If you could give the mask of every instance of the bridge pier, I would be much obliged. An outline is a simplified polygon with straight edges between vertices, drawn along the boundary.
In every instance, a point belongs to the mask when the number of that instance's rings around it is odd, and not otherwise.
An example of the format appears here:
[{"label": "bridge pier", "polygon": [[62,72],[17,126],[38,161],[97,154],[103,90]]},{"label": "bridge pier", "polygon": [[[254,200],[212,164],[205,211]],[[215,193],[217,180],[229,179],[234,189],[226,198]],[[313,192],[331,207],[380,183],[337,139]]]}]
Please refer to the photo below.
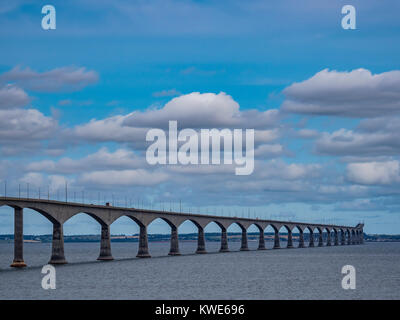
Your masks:
[{"label": "bridge pier", "polygon": [[328,231],[327,236],[327,246],[331,246],[332,245],[331,242],[331,231]]},{"label": "bridge pier", "polygon": [[364,244],[364,234],[362,229],[360,232],[361,233],[360,236],[360,244]]},{"label": "bridge pier", "polygon": [[341,231],[341,245],[345,245],[346,244],[345,233],[346,232]]},{"label": "bridge pier", "polygon": [[149,253],[148,244],[148,240],[147,227],[143,225],[140,225],[140,229],[139,244],[138,252],[136,256],[136,257],[141,258],[150,258],[151,256]]},{"label": "bridge pier", "polygon": [[273,249],[280,249],[280,245],[279,230],[275,230],[274,239],[274,245]]},{"label": "bridge pier", "polygon": [[299,243],[298,248],[303,248],[305,247],[304,242],[304,234],[302,230],[300,229],[299,239]]},{"label": "bridge pier", "polygon": [[288,237],[287,248],[293,248],[292,232],[292,230],[288,230]]},{"label": "bridge pier", "polygon": [[227,236],[227,232],[226,228],[223,227],[221,231],[221,247],[219,251],[222,252],[229,252]]},{"label": "bridge pier", "polygon": [[336,246],[340,245],[339,244],[338,232],[336,230],[334,238],[334,245]]},{"label": "bridge pier", "polygon": [[49,264],[66,264],[67,262],[65,258],[64,251],[64,244],[63,229],[63,225],[58,222],[53,222],[53,229],[52,250],[52,255]]},{"label": "bridge pier", "polygon": [[321,231],[320,230],[319,235],[318,247],[322,247],[323,245],[323,232]]},{"label": "bridge pier", "polygon": [[258,250],[266,250],[265,243],[264,230],[260,230],[259,239],[259,243]]},{"label": "bridge pier", "polygon": [[24,262],[23,255],[23,209],[21,208],[14,208],[14,258],[11,267],[15,267],[19,268],[22,267],[26,267],[26,263]]},{"label": "bridge pier", "polygon": [[101,228],[101,241],[100,254],[97,260],[106,261],[114,260],[111,253],[111,247],[110,230],[110,226],[108,225],[102,225]]},{"label": "bridge pier", "polygon": [[203,228],[199,226],[198,229],[198,244],[196,252],[198,254],[206,254],[207,252],[205,248],[205,239],[204,230]]},{"label": "bridge pier", "polygon": [[167,254],[173,256],[177,256],[181,255],[179,251],[179,244],[178,235],[178,231],[176,226],[171,226],[171,241],[170,252]]},{"label": "bridge pier", "polygon": [[314,233],[315,232],[311,231],[310,232],[309,238],[310,236],[309,243],[309,247],[314,247]]},{"label": "bridge pier", "polygon": [[347,245],[351,245],[351,234],[352,233],[348,232]]},{"label": "bridge pier", "polygon": [[249,251],[247,237],[247,231],[248,230],[244,229],[242,230],[241,245],[240,251]]}]

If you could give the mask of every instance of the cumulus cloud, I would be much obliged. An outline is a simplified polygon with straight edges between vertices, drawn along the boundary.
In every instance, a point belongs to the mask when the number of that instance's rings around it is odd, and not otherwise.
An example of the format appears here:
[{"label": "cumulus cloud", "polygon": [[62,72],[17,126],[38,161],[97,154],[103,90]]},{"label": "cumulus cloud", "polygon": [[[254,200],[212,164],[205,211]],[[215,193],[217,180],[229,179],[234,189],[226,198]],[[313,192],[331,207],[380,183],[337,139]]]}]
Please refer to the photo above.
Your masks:
[{"label": "cumulus cloud", "polygon": [[273,109],[262,112],[256,110],[240,111],[238,103],[230,96],[223,92],[218,94],[212,93],[206,93],[192,92],[192,93],[171,99],[162,109],[154,110],[148,110],[145,112],[135,112],[127,116],[124,122],[124,125],[138,127],[166,127],[169,120],[177,120],[179,125],[188,128],[208,128],[212,127],[219,128],[223,127],[234,128],[264,128],[276,126],[276,122],[279,118],[279,110]]},{"label": "cumulus cloud", "polygon": [[178,130],[186,128],[200,129],[213,128],[230,128],[255,129],[255,144],[271,143],[279,137],[280,115],[278,110],[272,109],[264,111],[252,110],[240,111],[239,104],[228,95],[222,92],[218,94],[195,92],[172,99],[160,109],[149,109],[145,111],[135,111],[126,115],[119,115],[100,120],[94,119],[87,123],[80,125],[69,131],[69,135],[83,141],[100,142],[117,142],[128,143],[142,149],[146,146],[146,134],[150,128],[159,128],[168,130],[169,120],[178,120]]},{"label": "cumulus cloud", "polygon": [[391,160],[393,161],[378,162],[351,163],[347,165],[347,178],[351,181],[360,184],[372,185],[376,184],[378,185],[382,184],[385,185],[400,182],[399,167],[399,161],[395,160]]},{"label": "cumulus cloud", "polygon": [[13,154],[25,151],[35,152],[35,149],[40,147],[41,141],[52,138],[54,133],[58,126],[56,121],[50,117],[48,117],[35,109],[16,109],[14,110],[0,110],[0,144],[2,153]]},{"label": "cumulus cloud", "polygon": [[324,132],[316,141],[316,151],[322,154],[337,155],[348,156],[346,155],[359,156],[383,156],[398,155],[400,151],[400,140],[398,137],[400,130],[400,117],[382,117],[378,118],[364,120],[353,130],[343,128],[330,133]]},{"label": "cumulus cloud", "polygon": [[13,85],[7,85],[1,88],[0,89],[0,110],[3,109],[10,109],[19,108],[27,105],[30,101],[29,97],[28,96],[24,90]]},{"label": "cumulus cloud", "polygon": [[23,88],[30,90],[44,92],[69,91],[75,91],[83,88],[98,81],[98,74],[92,70],[87,70],[83,67],[78,68],[73,66],[56,68],[48,71],[42,72],[41,73],[33,70],[28,67],[24,68],[17,66],[10,70],[0,75],[0,83],[14,83]]},{"label": "cumulus cloud", "polygon": [[286,99],[282,105],[282,109],[287,112],[314,115],[327,115],[347,117],[377,117],[385,115],[391,115],[400,112],[400,71],[396,70],[373,75],[369,70],[363,69],[358,69],[348,72],[340,72],[333,70],[324,69],[305,81],[293,84],[282,91],[286,94]]},{"label": "cumulus cloud", "polygon": [[72,130],[70,131],[70,135],[85,140],[95,142],[113,141],[116,142],[133,142],[138,140],[145,141],[145,138],[148,128],[137,128],[125,125],[124,123],[129,114],[127,115],[119,115],[100,120],[93,119],[88,123],[77,126]]}]

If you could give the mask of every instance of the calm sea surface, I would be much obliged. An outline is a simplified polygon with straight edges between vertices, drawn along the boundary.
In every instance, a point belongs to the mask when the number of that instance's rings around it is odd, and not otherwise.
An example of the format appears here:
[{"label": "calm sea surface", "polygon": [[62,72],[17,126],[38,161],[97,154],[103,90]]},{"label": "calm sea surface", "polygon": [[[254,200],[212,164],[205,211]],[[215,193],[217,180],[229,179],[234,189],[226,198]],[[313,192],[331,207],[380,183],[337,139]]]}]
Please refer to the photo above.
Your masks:
[{"label": "calm sea surface", "polygon": [[[166,256],[169,250],[169,243],[149,243],[151,259],[134,259],[137,251],[137,243],[112,243],[112,249],[115,260],[111,262],[96,261],[99,251],[99,243],[65,243],[65,253],[69,264],[56,268],[57,290],[44,290],[41,286],[41,267],[48,262],[51,251],[51,244],[31,243],[24,243],[24,256],[29,268],[18,270],[9,267],[13,257],[13,244],[0,243],[0,299],[400,299],[400,243],[368,243],[356,246],[348,246],[221,253],[211,253],[219,250],[219,243],[207,242],[207,248],[210,254],[204,255],[191,254],[196,250],[196,242],[179,242],[182,256],[176,257]],[[344,290],[341,286],[341,267],[348,264],[356,267],[356,290]],[[229,242],[230,250],[239,250],[240,242]],[[249,247],[254,250],[257,246],[257,242],[250,242]]]}]

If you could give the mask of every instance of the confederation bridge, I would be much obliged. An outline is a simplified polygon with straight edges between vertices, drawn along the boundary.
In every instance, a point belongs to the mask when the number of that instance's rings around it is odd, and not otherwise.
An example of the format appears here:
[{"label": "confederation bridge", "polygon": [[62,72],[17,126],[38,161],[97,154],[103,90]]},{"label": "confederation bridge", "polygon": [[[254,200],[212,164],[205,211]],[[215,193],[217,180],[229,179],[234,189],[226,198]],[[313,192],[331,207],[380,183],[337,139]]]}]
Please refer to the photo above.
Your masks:
[{"label": "confederation bridge", "polygon": [[[187,220],[193,222],[198,229],[198,243],[196,253],[206,254],[204,229],[209,223],[214,222],[221,228],[221,243],[220,252],[228,252],[227,229],[233,224],[237,224],[241,229],[242,233],[240,250],[245,251],[249,250],[247,240],[247,229],[254,224],[259,230],[259,241],[258,250],[265,250],[264,230],[270,225],[274,231],[274,249],[281,249],[279,231],[283,226],[287,233],[287,248],[293,248],[292,231],[297,228],[299,235],[299,248],[304,248],[304,230],[309,230],[309,247],[314,247],[314,232],[318,232],[318,241],[317,246],[330,246],[363,244],[363,224],[359,224],[355,227],[347,226],[319,224],[232,217],[184,213],[117,207],[106,205],[92,205],[49,200],[0,197],[0,206],[8,206],[14,208],[14,259],[11,267],[26,267],[23,256],[23,209],[28,208],[34,210],[45,217],[53,224],[52,249],[50,264],[67,264],[64,253],[63,224],[72,217],[80,213],[84,213],[95,219],[101,225],[101,238],[99,260],[113,260],[111,249],[110,225],[120,217],[125,216],[136,222],[140,228],[139,245],[137,257],[144,258],[149,258],[147,227],[153,221],[159,218],[165,221],[171,228],[170,250],[169,255],[175,256],[180,255],[178,236],[178,227]],[[324,242],[323,231],[327,231],[327,238]]]}]

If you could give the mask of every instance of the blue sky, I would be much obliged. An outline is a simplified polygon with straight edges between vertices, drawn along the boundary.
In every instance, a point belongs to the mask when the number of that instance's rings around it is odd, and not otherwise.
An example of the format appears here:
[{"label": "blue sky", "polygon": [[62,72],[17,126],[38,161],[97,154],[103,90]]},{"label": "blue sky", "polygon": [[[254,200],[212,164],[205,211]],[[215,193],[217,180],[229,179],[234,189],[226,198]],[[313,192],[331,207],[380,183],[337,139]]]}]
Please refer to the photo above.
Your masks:
[{"label": "blue sky", "polygon": [[[185,209],[212,213],[230,212],[247,216],[249,212],[260,217],[355,224],[363,220],[369,233],[399,233],[400,179],[398,130],[400,126],[400,75],[400,29],[398,1],[351,1],[357,12],[357,30],[341,29],[341,9],[348,1],[259,1],[87,1],[51,1],[56,9],[57,29],[44,31],[41,27],[41,7],[46,4],[39,1],[0,2],[0,178],[2,185],[7,181],[8,193],[18,193],[18,185],[30,184],[31,193],[49,189],[53,197],[63,193],[64,180],[68,181],[71,198],[84,192],[91,201],[97,201],[98,195],[124,203],[125,197],[134,202],[178,204],[182,200]],[[222,169],[151,167],[144,162],[145,141],[141,127],[135,127],[136,118],[143,117],[150,127],[176,120],[185,128],[199,122],[203,128],[210,128],[217,118],[222,128],[229,122],[229,112],[238,104],[242,128],[254,128],[265,135],[256,145],[260,147],[254,173],[247,177],[238,177]],[[66,233],[99,233],[99,225],[82,213],[66,223]],[[26,211],[25,233],[50,233],[51,225],[38,214]],[[205,94],[212,94],[213,113],[204,112],[200,120],[191,117],[194,108],[202,110],[201,102],[195,100]],[[0,208],[0,233],[11,233],[13,229],[11,208]],[[172,119],[164,109],[166,105],[174,105],[186,96],[189,102],[181,111],[182,119]],[[112,233],[137,233],[137,226],[121,218],[112,227]],[[156,221],[149,230],[154,232],[169,232],[166,223]],[[179,232],[191,232],[194,227],[186,223]],[[125,180],[117,181],[118,172],[127,175]]]}]

